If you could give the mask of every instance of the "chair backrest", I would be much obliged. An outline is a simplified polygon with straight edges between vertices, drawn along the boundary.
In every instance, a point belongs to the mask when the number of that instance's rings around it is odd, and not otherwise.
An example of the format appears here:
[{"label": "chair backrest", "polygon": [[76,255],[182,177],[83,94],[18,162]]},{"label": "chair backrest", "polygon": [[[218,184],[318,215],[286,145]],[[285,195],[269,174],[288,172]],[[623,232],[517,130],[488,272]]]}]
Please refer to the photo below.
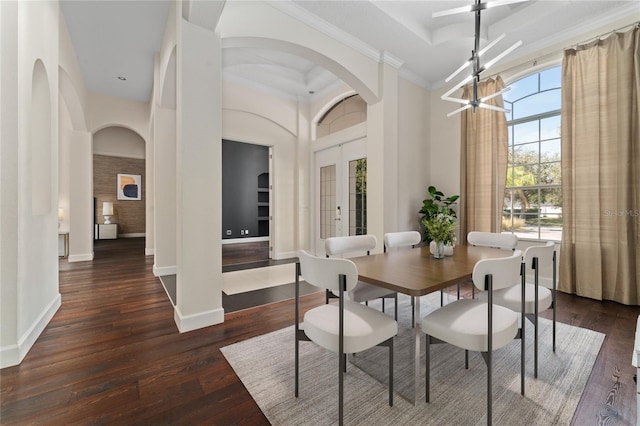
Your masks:
[{"label": "chair backrest", "polygon": [[403,232],[384,233],[384,245],[385,249],[391,248],[412,246],[416,245],[420,243],[422,238],[419,232],[415,231],[407,231]]},{"label": "chair backrest", "polygon": [[306,282],[317,287],[324,289],[328,289],[337,293],[339,290],[339,275],[342,274],[346,275],[346,290],[350,291],[356,286],[358,275],[357,268],[353,262],[347,259],[333,258],[326,258],[314,256],[303,250],[299,254],[300,269],[301,275]]},{"label": "chair backrest", "polygon": [[553,241],[548,241],[544,246],[531,246],[526,249],[523,256],[525,264],[525,275],[528,282],[533,282],[534,278],[533,265],[533,259],[538,257],[539,284],[552,289],[553,283],[553,276],[555,244]]},{"label": "chair backrest", "polygon": [[488,274],[492,274],[492,286],[494,291],[504,288],[512,286],[516,283],[520,282],[520,276],[522,260],[522,251],[516,250],[508,257],[489,259],[484,259],[477,262],[473,270],[472,279],[475,286],[481,290],[485,290],[485,278]]},{"label": "chair backrest", "polygon": [[505,250],[515,250],[519,238],[513,234],[508,234],[485,232],[472,231],[468,233],[467,238],[468,243],[475,246],[484,246],[497,248]]},{"label": "chair backrest", "polygon": [[349,253],[355,253],[360,255],[367,254],[368,251],[375,249],[377,242],[375,235],[371,235],[366,235],[351,236],[339,237],[330,237],[325,240],[325,250],[328,256],[334,256],[343,255]]}]

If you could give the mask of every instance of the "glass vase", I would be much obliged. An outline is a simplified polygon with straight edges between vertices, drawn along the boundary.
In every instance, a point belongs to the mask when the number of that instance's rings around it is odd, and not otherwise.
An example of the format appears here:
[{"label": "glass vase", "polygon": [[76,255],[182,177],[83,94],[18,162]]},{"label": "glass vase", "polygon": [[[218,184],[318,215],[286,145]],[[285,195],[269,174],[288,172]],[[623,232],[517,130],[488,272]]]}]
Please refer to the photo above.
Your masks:
[{"label": "glass vase", "polygon": [[445,246],[444,242],[440,241],[436,241],[438,242],[435,242],[435,245],[433,253],[434,258],[439,259],[441,259],[445,257]]}]

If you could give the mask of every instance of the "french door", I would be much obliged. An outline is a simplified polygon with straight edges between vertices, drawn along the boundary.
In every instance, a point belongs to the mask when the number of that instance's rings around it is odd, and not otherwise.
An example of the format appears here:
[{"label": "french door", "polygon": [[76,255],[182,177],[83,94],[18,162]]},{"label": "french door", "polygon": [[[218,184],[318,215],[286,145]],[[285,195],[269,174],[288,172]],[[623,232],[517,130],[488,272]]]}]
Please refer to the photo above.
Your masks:
[{"label": "french door", "polygon": [[315,178],[314,229],[315,251],[317,256],[325,256],[324,246],[326,238],[338,236],[363,235],[367,233],[366,216],[366,178],[367,174],[366,147],[366,140],[364,138],[316,152],[314,168]]}]

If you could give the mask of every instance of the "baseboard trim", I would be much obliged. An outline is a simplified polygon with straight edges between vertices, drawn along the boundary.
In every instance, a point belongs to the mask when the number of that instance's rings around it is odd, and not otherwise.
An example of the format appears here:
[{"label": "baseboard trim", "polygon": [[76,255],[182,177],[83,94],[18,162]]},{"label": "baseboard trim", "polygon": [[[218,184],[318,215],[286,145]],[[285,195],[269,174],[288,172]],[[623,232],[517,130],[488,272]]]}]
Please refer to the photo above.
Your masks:
[{"label": "baseboard trim", "polygon": [[93,252],[91,253],[76,255],[69,255],[68,258],[68,262],[73,263],[71,262],[91,261],[94,259],[94,254]]},{"label": "baseboard trim", "polygon": [[118,238],[136,238],[145,237],[146,235],[146,233],[127,233],[125,234],[118,234]]},{"label": "baseboard trim", "polygon": [[145,256],[153,256],[155,254],[155,250],[153,249],[151,249],[145,248]]},{"label": "baseboard trim", "polygon": [[298,252],[296,251],[292,251],[290,252],[282,252],[278,253],[273,256],[273,259],[277,260],[284,259],[288,259],[298,257]]},{"label": "baseboard trim", "polygon": [[174,320],[180,333],[183,333],[203,328],[222,323],[224,322],[224,309],[220,308],[186,316],[181,315],[179,308],[175,306],[174,315]]},{"label": "baseboard trim", "polygon": [[176,275],[177,273],[177,266],[157,267],[154,264],[153,269],[153,273],[156,277],[168,275]]},{"label": "baseboard trim", "polygon": [[266,236],[268,237],[254,237],[240,238],[236,238],[222,239],[221,245],[232,244],[248,243],[255,242],[260,242],[269,241],[270,237]]},{"label": "baseboard trim", "polygon": [[0,368],[2,368],[19,365],[55,314],[61,305],[61,296],[59,292],[43,311],[38,318],[24,335],[19,339],[17,344],[7,346],[0,349]]}]

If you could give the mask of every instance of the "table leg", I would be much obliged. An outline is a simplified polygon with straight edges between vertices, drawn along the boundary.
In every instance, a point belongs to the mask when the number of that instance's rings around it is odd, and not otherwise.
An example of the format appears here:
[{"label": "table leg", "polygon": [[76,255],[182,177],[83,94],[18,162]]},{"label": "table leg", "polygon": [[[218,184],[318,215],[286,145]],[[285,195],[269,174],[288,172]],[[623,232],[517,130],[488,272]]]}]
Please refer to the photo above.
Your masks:
[{"label": "table leg", "polygon": [[420,325],[421,321],[420,312],[420,296],[413,296],[414,302],[415,325],[414,330],[415,335],[414,374],[414,381],[415,379],[414,387],[414,406],[418,404],[419,399],[419,392],[421,388],[420,383],[420,345],[421,333],[422,333]]}]

